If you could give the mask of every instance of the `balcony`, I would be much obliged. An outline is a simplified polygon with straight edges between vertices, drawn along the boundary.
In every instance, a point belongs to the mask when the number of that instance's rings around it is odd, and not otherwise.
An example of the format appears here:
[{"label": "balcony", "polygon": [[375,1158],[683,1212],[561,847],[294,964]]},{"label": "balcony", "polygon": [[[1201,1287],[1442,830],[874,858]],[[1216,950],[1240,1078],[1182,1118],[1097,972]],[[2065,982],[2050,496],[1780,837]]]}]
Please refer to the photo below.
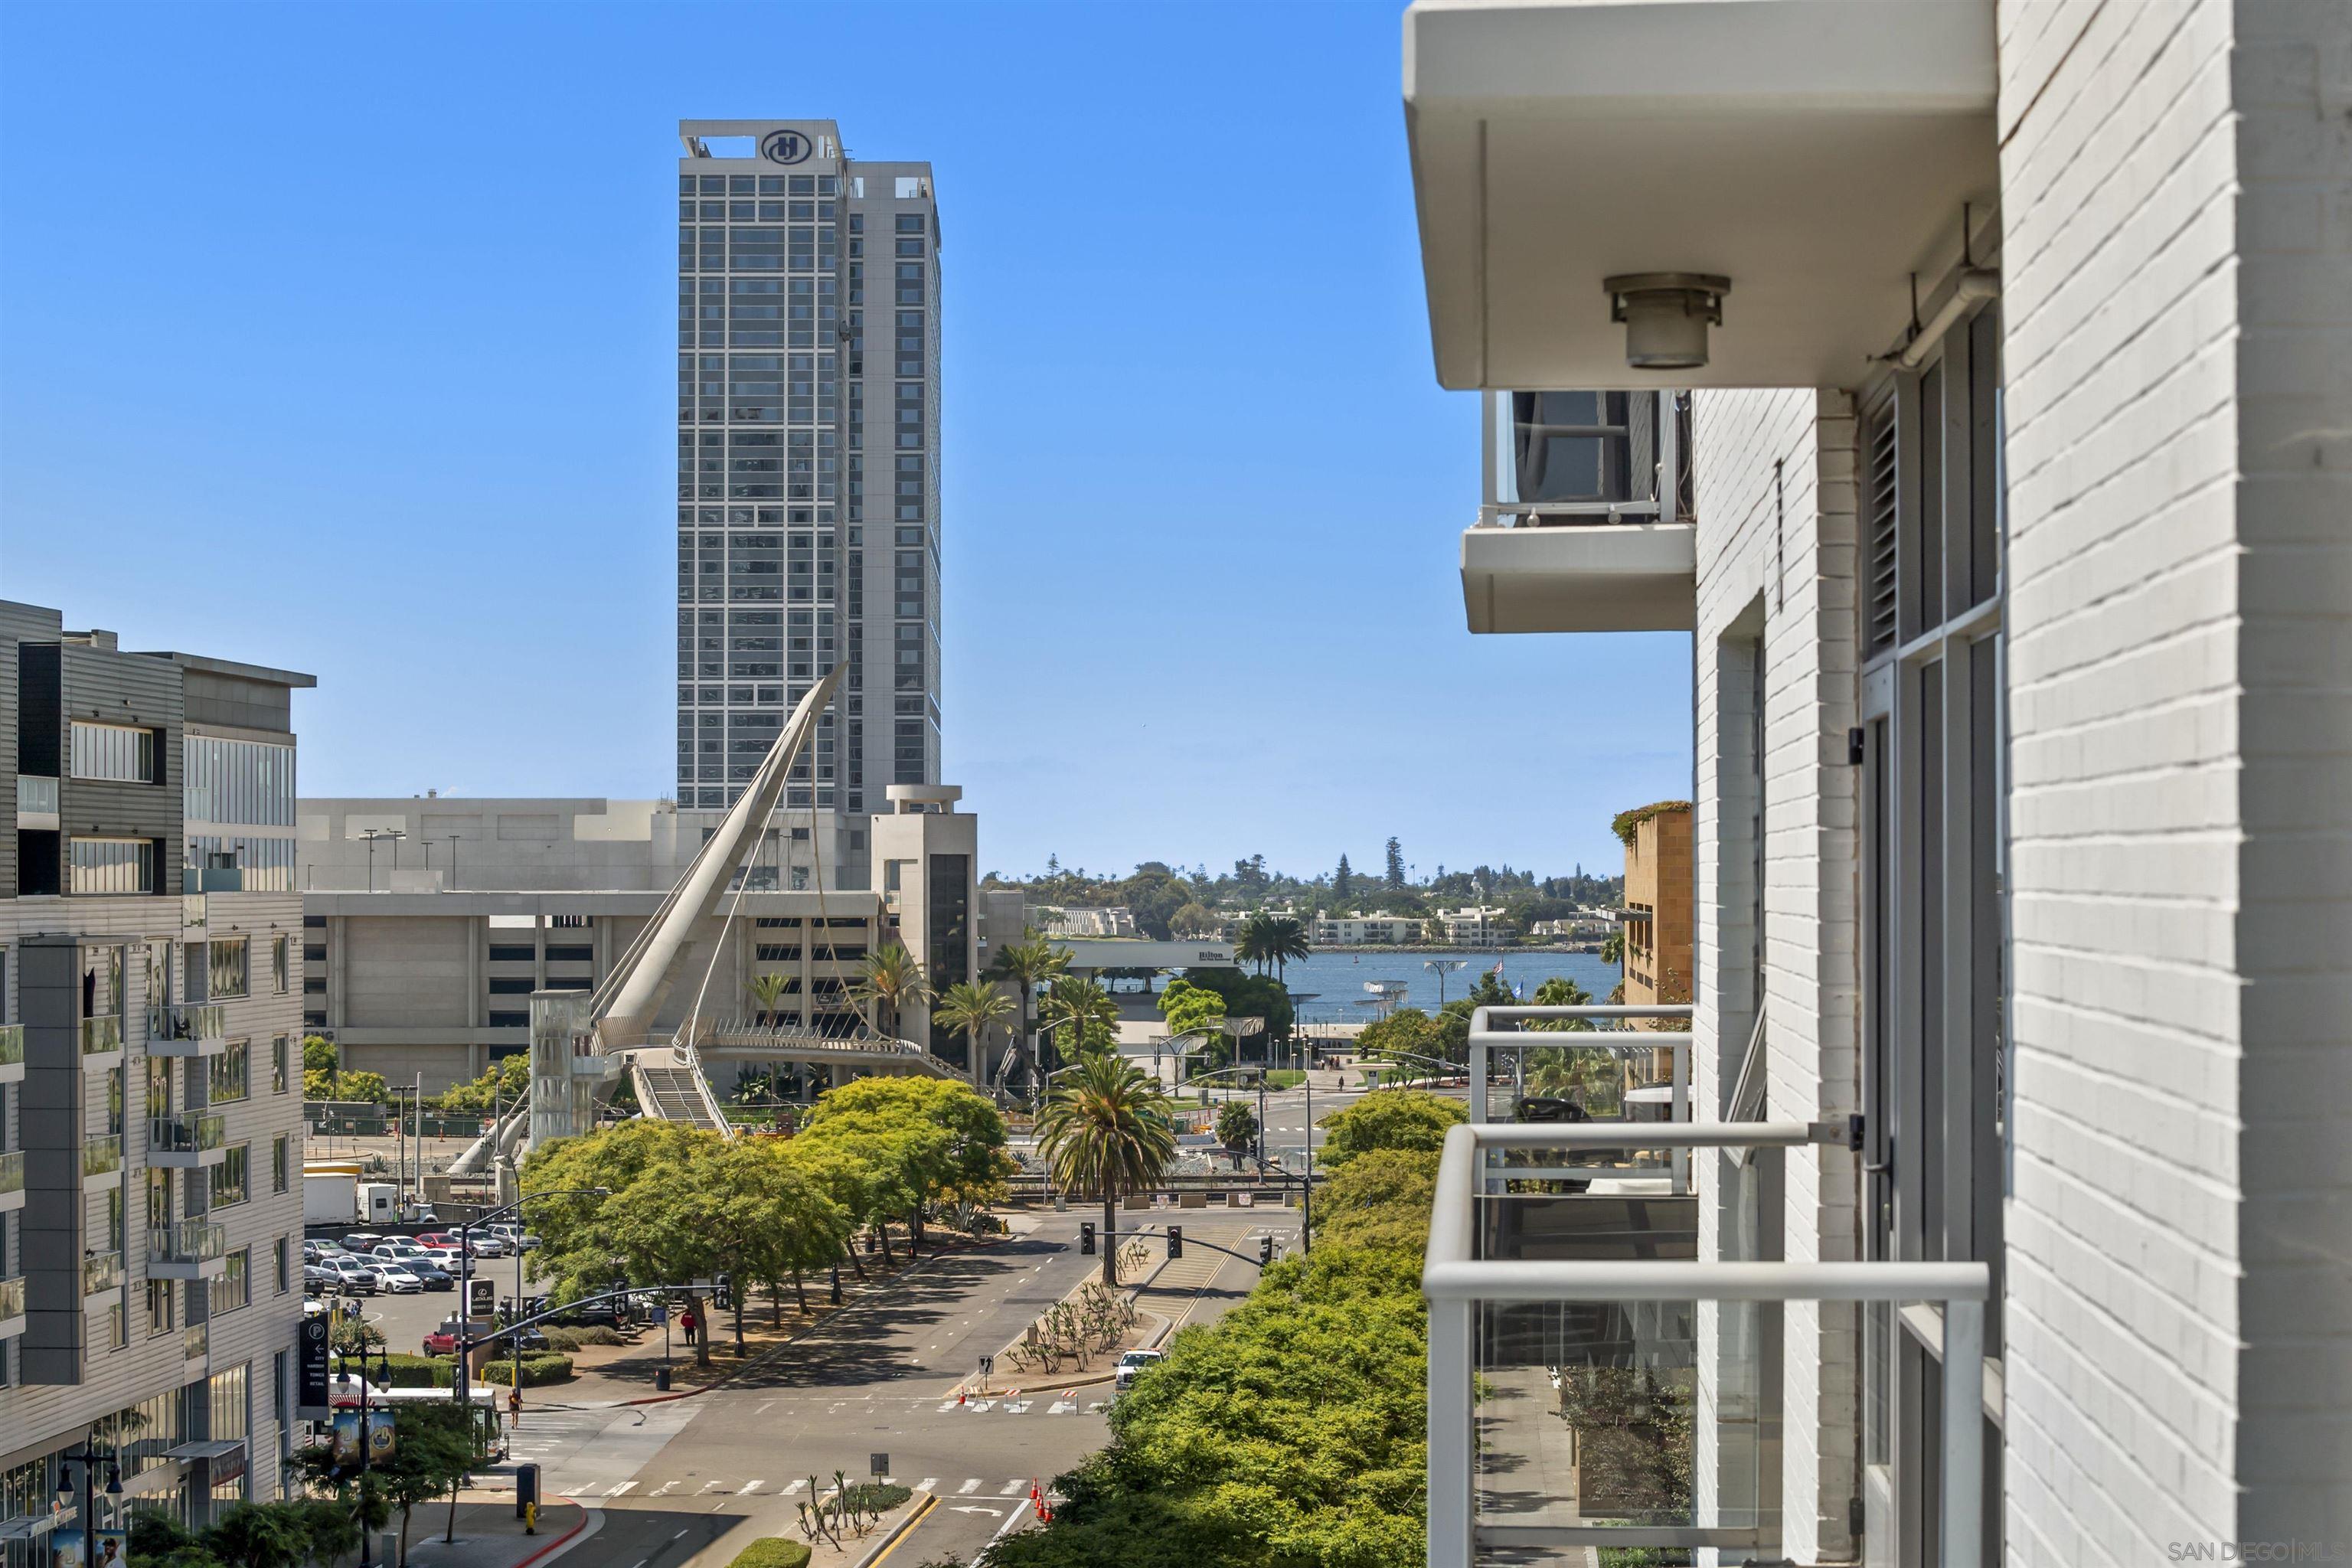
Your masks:
[{"label": "balcony", "polygon": [[26,1200],[26,1157],[23,1150],[0,1153],[0,1214],[22,1208]]},{"label": "balcony", "polygon": [[24,1025],[20,1024],[0,1025],[0,1084],[21,1082],[26,1073]]},{"label": "balcony", "polygon": [[22,1276],[0,1279],[0,1341],[20,1337],[26,1326],[26,1281]]},{"label": "balcony", "polygon": [[1696,623],[1696,543],[1689,399],[1675,392],[1512,391],[1486,397],[1482,500],[1477,524],[1462,536],[1461,568],[1467,625],[1473,633],[1690,630]]},{"label": "balcony", "polygon": [[149,1229],[147,1272],[151,1279],[196,1281],[219,1276],[226,1270],[226,1230],[219,1223],[197,1220],[184,1220]]},{"label": "balcony", "polygon": [[221,1163],[225,1159],[225,1118],[217,1113],[150,1118],[147,1160],[151,1167],[193,1169]]},{"label": "balcony", "polygon": [[184,1359],[193,1362],[205,1360],[208,1355],[208,1324],[197,1323],[184,1330]]},{"label": "balcony", "polygon": [[125,1279],[122,1253],[116,1251],[84,1253],[81,1268],[83,1295],[87,1297],[121,1288]]},{"label": "balcony", "polygon": [[[1932,1325],[1942,1366],[1941,1470],[1909,1506],[1940,1498],[1941,1563],[1980,1561],[1985,1310],[1990,1273],[1982,1263],[1791,1263],[1771,1260],[1760,1240],[1785,1163],[1814,1145],[1844,1142],[1842,1123],[1721,1122],[1678,1126],[1475,1124],[1452,1129],[1442,1154],[1423,1285],[1430,1307],[1428,1563],[1451,1568],[1606,1549],[1721,1554],[1723,1561],[1781,1560],[1780,1457],[1786,1367],[1819,1345],[1788,1303],[1874,1303]],[[1679,1257],[1617,1229],[1531,1222],[1531,1215],[1574,1211],[1612,1171],[1685,1161],[1700,1150],[1717,1155],[1721,1248],[1739,1261]]]},{"label": "balcony", "polygon": [[16,824],[19,830],[59,831],[59,783],[58,778],[19,773],[16,784]]},{"label": "balcony", "polygon": [[82,1173],[86,1181],[95,1179],[119,1179],[122,1164],[122,1139],[120,1133],[85,1137],[82,1148]]},{"label": "balcony", "polygon": [[[194,896],[215,892],[239,892],[245,890],[246,872],[243,867],[226,867],[183,868],[182,889],[184,896]],[[204,923],[200,919],[193,923]]]},{"label": "balcony", "polygon": [[[1849,386],[1885,342],[1881,327],[1910,319],[1909,277],[1945,249],[1957,260],[1961,204],[1986,214],[1997,186],[1992,0],[1875,5],[1811,0],[1592,5],[1562,0],[1417,0],[1405,17],[1406,122],[1437,377],[1445,387]],[[1605,279],[1661,270],[1718,275],[1730,280],[1702,363],[1671,370],[1635,368]]]},{"label": "balcony", "polygon": [[94,1056],[121,1051],[123,1047],[122,1021],[119,1016],[84,1018],[80,1026],[81,1051],[84,1056]]},{"label": "balcony", "polygon": [[208,1058],[223,1054],[226,1049],[226,1009],[218,1005],[178,1004],[149,1007],[147,1054],[156,1057],[177,1058]]}]

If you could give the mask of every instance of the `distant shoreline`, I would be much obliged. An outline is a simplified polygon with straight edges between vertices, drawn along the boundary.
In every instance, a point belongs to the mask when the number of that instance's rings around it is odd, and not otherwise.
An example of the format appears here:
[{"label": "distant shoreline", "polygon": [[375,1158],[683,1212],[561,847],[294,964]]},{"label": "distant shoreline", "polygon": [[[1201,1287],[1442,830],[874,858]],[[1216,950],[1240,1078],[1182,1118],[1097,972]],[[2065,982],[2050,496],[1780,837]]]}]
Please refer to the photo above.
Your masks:
[{"label": "distant shoreline", "polygon": [[1310,950],[1314,952],[1384,953],[1424,953],[1432,955],[1472,955],[1507,957],[1518,954],[1577,954],[1599,956],[1601,951],[1601,943],[1579,945],[1566,944],[1527,945],[1504,948],[1466,948],[1445,945],[1344,944],[1318,943]]}]

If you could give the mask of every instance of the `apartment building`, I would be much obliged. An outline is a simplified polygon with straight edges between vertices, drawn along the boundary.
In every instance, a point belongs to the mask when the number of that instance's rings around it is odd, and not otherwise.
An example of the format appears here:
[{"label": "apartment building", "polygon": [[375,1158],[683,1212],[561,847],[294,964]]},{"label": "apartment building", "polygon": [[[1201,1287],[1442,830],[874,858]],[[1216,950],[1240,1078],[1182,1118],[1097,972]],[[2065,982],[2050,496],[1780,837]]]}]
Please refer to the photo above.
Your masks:
[{"label": "apartment building", "polygon": [[1465,906],[1459,909],[1437,910],[1435,918],[1443,924],[1448,943],[1454,946],[1483,948],[1499,945],[1511,940],[1515,933],[1507,922],[1507,910],[1501,906]]},{"label": "apartment building", "polygon": [[[584,797],[309,799],[299,804],[299,864],[305,959],[302,1026],[336,1043],[345,1065],[436,1093],[529,1047],[530,995],[537,990],[593,990],[612,970],[698,850],[718,814],[678,811],[667,804]],[[864,1017],[849,993],[867,956],[894,941],[908,948],[939,989],[979,973],[975,817],[956,810],[960,788],[921,784],[884,786],[884,812],[846,834],[860,858],[846,877],[819,837],[824,813],[789,812],[768,833],[734,900],[711,919],[656,1021],[665,1031],[696,1019],[838,1037],[857,1031]],[[913,1007],[897,1024],[905,1037],[928,1040],[928,1012]],[[783,988],[772,1006],[754,993],[763,975],[775,975]],[[936,1049],[963,1069],[963,1041],[942,1037]],[[723,1088],[731,1070],[726,1052],[706,1050]]]},{"label": "apartment building", "polygon": [[733,803],[809,686],[839,662],[848,666],[844,689],[788,787],[787,807],[815,810],[846,861],[848,835],[884,809],[888,784],[937,784],[940,774],[940,226],[929,163],[851,160],[832,121],[681,121],[678,171],[677,803],[714,811]]},{"label": "apartment building", "polygon": [[[2352,1532],[2352,9],[2339,4],[1951,0],[1588,5],[1417,0],[1404,19],[1407,120],[1437,379],[1486,400],[1485,496],[1460,551],[1467,621],[1482,633],[1685,632],[1694,639],[1692,1126],[1661,1129],[1696,1197],[1696,1259],[1669,1264],[1512,1248],[1474,1225],[1494,1131],[1457,1135],[1432,1237],[1430,1563],[1645,1544],[1727,1562],[2078,1564],[2326,1558]],[[1580,1389],[1634,1366],[1692,1411],[1687,1494],[1640,1518],[1542,1460],[1559,1416],[1486,1405],[1475,1441],[1489,1457],[1525,1422],[1527,1468],[1503,1479],[1474,1456],[1471,1386],[1516,1387],[1515,1355]],[[1512,1313],[1541,1313],[1549,1342],[1494,1337]]]},{"label": "apartment building", "polygon": [[1420,917],[1356,913],[1318,915],[1313,922],[1312,940],[1316,946],[1393,946],[1416,944],[1422,942],[1423,923]]},{"label": "apartment building", "polygon": [[1624,905],[1622,911],[1623,1004],[1637,1006],[1688,1003],[1692,1000],[1694,864],[1692,858],[1692,817],[1688,802],[1667,802],[1627,813],[1620,829],[1625,837]]},{"label": "apartment building", "polygon": [[201,1522],[219,1502],[276,1496],[290,1429],[292,1354],[299,1319],[300,909],[293,875],[295,756],[290,693],[316,684],[310,676],[194,654],[124,651],[111,631],[68,631],[58,609],[2,602],[0,608],[0,1547],[9,1563],[43,1560],[47,1532],[80,1523],[58,1483],[81,1477],[59,1457],[87,1442],[109,1457],[95,1490],[103,1528],[147,1509]]}]

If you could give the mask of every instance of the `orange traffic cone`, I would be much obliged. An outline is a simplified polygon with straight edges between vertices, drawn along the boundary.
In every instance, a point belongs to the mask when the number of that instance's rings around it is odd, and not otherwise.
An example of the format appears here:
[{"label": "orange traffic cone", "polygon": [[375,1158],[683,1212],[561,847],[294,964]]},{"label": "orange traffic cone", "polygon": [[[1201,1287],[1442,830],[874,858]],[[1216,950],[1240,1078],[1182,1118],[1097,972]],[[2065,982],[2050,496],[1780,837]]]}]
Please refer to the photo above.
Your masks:
[{"label": "orange traffic cone", "polygon": [[966,1404],[967,1394],[960,1390],[957,1401],[958,1407],[963,1407]]}]

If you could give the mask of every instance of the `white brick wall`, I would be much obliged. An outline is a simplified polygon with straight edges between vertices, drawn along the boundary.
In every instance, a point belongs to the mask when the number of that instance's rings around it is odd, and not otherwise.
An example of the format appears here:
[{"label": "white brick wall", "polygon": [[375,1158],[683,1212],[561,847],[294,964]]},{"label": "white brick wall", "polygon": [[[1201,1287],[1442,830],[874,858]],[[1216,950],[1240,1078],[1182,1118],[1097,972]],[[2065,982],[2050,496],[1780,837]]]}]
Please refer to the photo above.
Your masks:
[{"label": "white brick wall", "polygon": [[2126,5],[2008,0],[2000,6],[2010,536],[2016,1159],[2009,1220],[2008,1545],[2021,1563],[2162,1562],[2170,1542],[2352,1537],[2352,1159],[2347,1159],[2352,942],[2352,8],[2336,0],[2201,0]]},{"label": "white brick wall", "polygon": [[[1696,406],[1699,525],[1696,682],[1697,944],[1696,1100],[1703,1118],[1717,1116],[1751,1028],[1752,865],[1749,829],[1747,651],[1723,641],[1761,634],[1764,665],[1766,1003],[1769,1117],[1810,1121],[1858,1108],[1854,772],[1845,764],[1846,731],[1855,721],[1853,410],[1844,392],[1700,393]],[[1851,1308],[1790,1307],[1781,1491],[1784,1552],[1798,1562],[1849,1555],[1847,1500],[1856,1494],[1855,1331]],[[1785,1256],[1801,1262],[1854,1257],[1852,1157],[1834,1148],[1788,1159]],[[1714,1205],[1701,1205],[1701,1256],[1716,1256],[1721,1240]]]}]

